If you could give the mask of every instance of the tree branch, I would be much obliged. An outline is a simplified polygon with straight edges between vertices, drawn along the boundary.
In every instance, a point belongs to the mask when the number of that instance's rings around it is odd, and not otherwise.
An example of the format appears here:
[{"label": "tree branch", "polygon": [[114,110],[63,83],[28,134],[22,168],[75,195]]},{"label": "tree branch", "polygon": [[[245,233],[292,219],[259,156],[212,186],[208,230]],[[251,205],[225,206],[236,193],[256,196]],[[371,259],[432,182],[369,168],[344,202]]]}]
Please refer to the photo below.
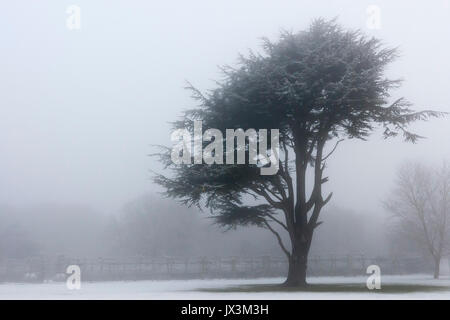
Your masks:
[{"label": "tree branch", "polygon": [[281,209],[282,209],[282,203],[277,201],[273,200],[270,196],[266,191],[262,189],[258,189],[257,187],[253,186],[254,187],[250,187],[250,189],[259,195],[264,197],[268,202],[270,204],[276,208]]},{"label": "tree branch", "polygon": [[331,154],[335,151],[337,147],[340,142],[344,141],[344,139],[340,139],[342,140],[338,140],[332,150],[324,157],[323,156],[322,162],[326,160],[330,155],[331,157]]},{"label": "tree branch", "polygon": [[290,253],[286,248],[283,243],[281,238],[278,232],[275,231],[269,224],[265,219],[263,222],[266,226],[277,238],[279,244],[281,248],[288,258],[289,260],[290,258]]},{"label": "tree branch", "polygon": [[272,214],[266,213],[267,216],[270,217],[273,221],[277,223],[281,226],[287,231],[289,231],[286,225],[280,220],[274,217]]}]

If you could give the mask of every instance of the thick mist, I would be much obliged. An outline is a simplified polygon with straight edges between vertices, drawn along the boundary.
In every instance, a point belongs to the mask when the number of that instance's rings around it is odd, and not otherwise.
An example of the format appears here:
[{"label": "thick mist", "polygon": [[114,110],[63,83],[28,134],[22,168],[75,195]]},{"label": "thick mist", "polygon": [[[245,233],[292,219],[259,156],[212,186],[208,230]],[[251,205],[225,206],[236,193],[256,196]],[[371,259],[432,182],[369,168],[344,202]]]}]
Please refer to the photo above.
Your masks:
[{"label": "thick mist", "polygon": [[[21,1],[1,3],[0,101],[0,258],[20,259],[37,256],[86,258],[117,257],[283,256],[273,235],[257,228],[240,228],[226,232],[214,224],[209,212],[183,206],[162,197],[160,188],[151,182],[152,173],[164,170],[149,154],[156,151],[154,145],[170,145],[170,122],[178,119],[182,111],[196,105],[185,88],[187,80],[203,91],[213,88],[220,75],[218,66],[236,64],[238,54],[260,49],[261,37],[276,38],[283,29],[295,31],[305,29],[314,17],[335,18],[346,28],[359,29],[366,34],[382,39],[387,46],[398,47],[401,54],[386,73],[391,77],[405,79],[392,98],[406,97],[417,110],[428,109],[450,112],[450,44],[449,1],[271,1],[136,1],[131,4],[121,1],[76,1],[81,10],[81,30],[69,30],[66,25],[68,1]],[[373,134],[367,141],[347,140],[341,143],[328,163],[325,192],[334,191],[333,199],[322,214],[323,223],[314,236],[311,256],[328,256],[365,255],[369,257],[425,254],[407,244],[399,250],[397,240],[390,235],[389,216],[382,203],[393,187],[397,168],[407,160],[416,160],[436,166],[450,156],[450,127],[446,118],[411,126],[416,131],[427,138],[415,144],[404,143],[401,138],[383,140],[380,133]],[[381,8],[381,25],[379,29],[368,29],[366,8],[374,3]]]}]

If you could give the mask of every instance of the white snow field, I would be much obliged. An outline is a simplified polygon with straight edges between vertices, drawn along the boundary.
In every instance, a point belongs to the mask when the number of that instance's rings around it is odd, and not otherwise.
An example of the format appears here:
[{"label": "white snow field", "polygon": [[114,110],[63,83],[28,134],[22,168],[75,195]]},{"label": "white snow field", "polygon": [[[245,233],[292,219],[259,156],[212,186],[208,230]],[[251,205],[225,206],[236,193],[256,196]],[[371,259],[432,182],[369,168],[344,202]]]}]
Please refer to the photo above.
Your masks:
[{"label": "white snow field", "polygon": [[[409,275],[407,276],[382,276],[382,287],[389,284],[438,286],[438,290],[418,290],[406,293],[384,293],[379,290],[370,290],[359,292],[302,292],[296,291],[292,292],[274,291],[257,292],[245,291],[227,292],[222,290],[240,286],[262,284],[277,284],[282,282],[283,278],[238,279],[228,280],[181,280],[159,281],[138,281],[82,282],[81,289],[77,290],[69,290],[64,282],[58,282],[38,284],[26,284],[12,283],[0,284],[0,299],[82,299],[193,299],[246,299],[250,300],[287,299],[421,299],[450,299],[450,278],[435,280],[428,275]],[[308,279],[311,284],[354,284],[365,285],[367,277],[321,277]]]}]

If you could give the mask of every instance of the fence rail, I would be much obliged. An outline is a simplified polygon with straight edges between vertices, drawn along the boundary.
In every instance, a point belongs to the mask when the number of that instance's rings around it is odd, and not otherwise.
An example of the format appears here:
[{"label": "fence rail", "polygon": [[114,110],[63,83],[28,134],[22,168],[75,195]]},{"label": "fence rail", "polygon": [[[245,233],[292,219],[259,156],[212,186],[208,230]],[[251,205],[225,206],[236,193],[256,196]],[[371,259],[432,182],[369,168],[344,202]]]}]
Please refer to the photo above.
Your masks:
[{"label": "fence rail", "polygon": [[[47,257],[36,257],[25,259],[6,259],[0,260],[0,281],[22,281],[26,282],[57,281],[63,281],[66,277],[65,271],[68,265],[80,265],[83,279],[90,281],[119,280],[170,279],[232,278],[278,277],[286,275],[288,267],[287,258],[266,256],[256,257],[206,257],[184,258],[176,257],[154,258],[137,257],[127,258],[106,258],[82,259],[59,256],[55,258]],[[309,276],[365,275],[367,266],[375,264],[380,266],[383,274],[401,274],[429,272],[433,269],[430,262],[421,257],[399,258],[388,258],[382,257],[368,258],[363,255],[349,255],[345,256],[310,256],[308,270]]]}]

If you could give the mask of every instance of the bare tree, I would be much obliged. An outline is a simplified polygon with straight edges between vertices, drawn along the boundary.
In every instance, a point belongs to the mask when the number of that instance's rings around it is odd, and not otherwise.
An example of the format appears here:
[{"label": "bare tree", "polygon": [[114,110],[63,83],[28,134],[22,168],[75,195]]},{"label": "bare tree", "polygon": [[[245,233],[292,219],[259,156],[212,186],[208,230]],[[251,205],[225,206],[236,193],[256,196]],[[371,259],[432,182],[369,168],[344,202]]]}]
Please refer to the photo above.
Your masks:
[{"label": "bare tree", "polygon": [[395,230],[400,237],[405,237],[409,240],[414,241],[418,244],[420,248],[425,249],[432,257],[434,261],[434,278],[438,278],[440,263],[442,256],[448,253],[450,248],[450,238],[449,234],[450,222],[450,166],[448,162],[444,162],[439,168],[432,168],[416,162],[408,162],[398,169],[396,185],[390,197],[385,203],[385,207],[392,213],[395,220]]}]

